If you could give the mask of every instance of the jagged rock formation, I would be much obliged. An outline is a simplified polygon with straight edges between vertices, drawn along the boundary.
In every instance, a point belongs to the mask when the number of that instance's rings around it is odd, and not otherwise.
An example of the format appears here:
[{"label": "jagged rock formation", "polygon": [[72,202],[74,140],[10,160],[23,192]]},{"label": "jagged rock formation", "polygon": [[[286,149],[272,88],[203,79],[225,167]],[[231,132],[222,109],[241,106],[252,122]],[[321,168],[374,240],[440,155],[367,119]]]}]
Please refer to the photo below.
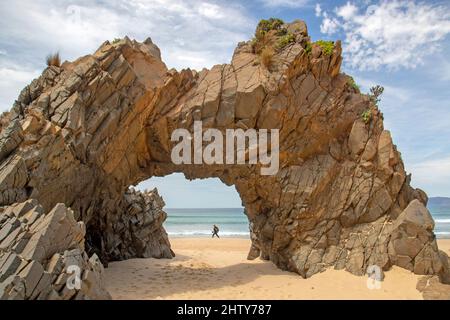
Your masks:
[{"label": "jagged rock formation", "polygon": [[[167,234],[162,225],[168,215],[162,209],[165,204],[156,189],[150,191],[142,192],[131,189],[127,189],[123,198],[119,199],[116,203],[110,202],[111,207],[109,207],[110,213],[115,211],[121,214],[109,215],[105,225],[100,226],[96,225],[90,225],[87,234],[88,247],[102,257],[104,261],[111,260],[120,260],[138,257],[145,258],[151,257],[158,258],[171,258],[175,255],[171,249]],[[109,230],[106,234],[102,235],[98,230]],[[103,256],[106,251],[107,255]]]},{"label": "jagged rock formation", "polygon": [[[111,297],[104,288],[103,277],[103,266],[98,258],[98,254],[110,253],[105,259],[123,259],[137,257],[171,258],[175,255],[170,249],[167,235],[162,226],[167,214],[162,210],[164,203],[156,189],[144,193],[130,189],[125,192],[124,197],[115,204],[121,214],[108,216],[108,224],[104,227],[109,231],[105,237],[106,241],[96,246],[97,235],[94,226],[90,226],[93,230],[86,235],[85,223],[75,221],[73,211],[62,204],[58,204],[47,214],[37,200],[33,199],[6,207],[1,207],[0,224],[0,299],[107,299]],[[72,274],[71,265],[79,267],[81,288],[69,289],[66,284]],[[95,252],[89,257],[85,250],[85,235],[88,242],[88,250]]]},{"label": "jagged rock formation", "polygon": [[[153,176],[164,176],[174,172],[183,172],[188,179],[218,177],[228,185],[236,185],[250,223],[253,243],[249,258],[260,256],[271,260],[279,267],[308,277],[330,266],[362,275],[369,265],[377,265],[384,269],[397,265],[420,274],[438,275],[443,282],[447,279],[448,267],[443,253],[438,250],[433,232],[434,224],[425,206],[427,198],[424,192],[412,188],[401,159],[388,131],[384,130],[382,115],[370,99],[349,84],[349,77],[341,72],[341,42],[336,42],[330,54],[316,44],[309,51],[310,42],[305,23],[297,21],[286,26],[295,40],[277,51],[269,68],[261,64],[250,42],[239,43],[230,64],[218,65],[209,70],[168,70],[162,61],[159,50],[149,39],[142,43],[126,39],[114,44],[105,42],[95,53],[57,67],[48,67],[42,75],[23,90],[11,111],[0,123],[5,123],[0,139],[0,203],[6,206],[27,199],[36,199],[47,212],[60,201],[72,209],[76,220],[83,220],[87,227],[88,251],[97,252],[103,261],[140,256],[171,256],[171,251],[158,217],[155,229],[151,222],[135,223],[134,215],[141,215],[141,221],[152,221],[146,206],[133,204],[147,202],[141,196],[129,193],[127,188]],[[228,128],[280,129],[280,170],[275,176],[260,176],[260,165],[174,165],[169,154],[174,144],[169,138],[174,129],[185,128],[192,132],[194,120],[203,120],[203,129],[214,127],[223,131]],[[363,121],[360,114],[371,109],[370,122]],[[146,239],[159,245],[144,248]]]},{"label": "jagged rock formation", "polygon": [[[48,213],[38,204],[37,200],[33,199],[19,204],[1,208],[0,219],[0,299],[110,299],[109,293],[103,289],[103,267],[97,256],[93,255],[89,258],[84,250],[85,227],[83,222],[76,222],[72,211],[62,204],[58,204]],[[79,270],[80,287],[68,287],[66,284],[72,274],[71,266],[77,266]]]}]

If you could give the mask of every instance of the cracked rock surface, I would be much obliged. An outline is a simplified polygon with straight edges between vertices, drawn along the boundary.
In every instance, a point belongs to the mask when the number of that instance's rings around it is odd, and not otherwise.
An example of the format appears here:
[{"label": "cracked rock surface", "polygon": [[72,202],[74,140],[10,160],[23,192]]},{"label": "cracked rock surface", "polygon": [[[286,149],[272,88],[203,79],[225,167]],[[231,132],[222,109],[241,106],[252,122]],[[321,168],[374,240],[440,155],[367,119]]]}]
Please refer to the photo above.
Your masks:
[{"label": "cracked rock surface", "polygon": [[[95,53],[44,71],[42,75],[23,90],[10,112],[2,116],[0,140],[0,203],[7,211],[28,199],[34,200],[44,217],[57,208],[73,211],[73,219],[86,224],[86,249],[79,247],[81,257],[94,253],[104,262],[135,257],[173,257],[162,223],[165,218],[162,201],[156,192],[142,193],[129,190],[130,186],[152,177],[181,172],[189,179],[216,177],[228,185],[234,185],[239,193],[250,224],[252,244],[249,257],[269,259],[280,268],[308,277],[329,267],[346,270],[357,275],[363,275],[369,265],[377,265],[385,271],[395,264],[419,274],[437,276],[442,283],[448,281],[449,269],[445,254],[439,251],[433,231],[434,223],[426,207],[427,197],[423,191],[412,188],[400,155],[388,131],[383,128],[383,115],[369,98],[350,85],[350,77],[340,72],[341,46],[338,40],[331,54],[323,53],[320,46],[313,44],[311,53],[306,49],[310,40],[304,22],[296,21],[286,26],[294,35],[295,41],[276,52],[269,68],[262,65],[250,42],[238,43],[230,64],[216,65],[210,70],[168,70],[156,45],[149,39],[141,43],[126,38],[116,43],[105,42]],[[261,176],[259,165],[174,165],[170,156],[174,143],[170,139],[173,129],[184,128],[192,132],[195,120],[203,120],[203,128],[232,129],[280,129],[280,170],[274,176]],[[1,233],[19,240],[19,234],[10,236],[19,223],[9,220],[2,225]],[[60,256],[72,249],[70,240],[64,240],[57,249]],[[366,123],[360,115],[371,109],[371,120]],[[20,265],[18,256],[8,262]],[[46,252],[28,250],[50,258]],[[29,293],[14,289],[17,295]],[[69,227],[61,233],[73,233]],[[15,282],[10,279],[8,289]]]},{"label": "cracked rock surface", "polygon": [[[104,289],[103,280],[103,266],[95,254],[89,258],[84,249],[85,226],[83,222],[76,222],[72,210],[67,208],[64,204],[58,204],[47,213],[34,198],[19,204],[1,208],[0,219],[0,299],[96,299],[109,299],[111,295]],[[78,268],[79,287],[66,285],[74,273],[74,267]]]}]

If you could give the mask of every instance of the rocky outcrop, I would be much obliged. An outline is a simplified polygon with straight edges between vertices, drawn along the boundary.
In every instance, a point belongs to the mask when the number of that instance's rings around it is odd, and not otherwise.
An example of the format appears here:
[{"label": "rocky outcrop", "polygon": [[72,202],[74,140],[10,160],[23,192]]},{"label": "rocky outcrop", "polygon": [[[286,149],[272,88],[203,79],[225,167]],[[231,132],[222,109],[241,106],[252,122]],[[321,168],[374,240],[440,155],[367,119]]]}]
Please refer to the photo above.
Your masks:
[{"label": "rocky outcrop", "polygon": [[[72,211],[62,204],[57,204],[48,214],[34,199],[10,206],[1,208],[0,223],[0,299],[109,299],[111,295],[104,289],[103,280],[103,266],[97,256],[93,255],[89,258],[84,250],[85,227],[83,222],[76,222]],[[66,284],[73,279],[73,287]],[[78,280],[79,286],[75,285]]]},{"label": "rocky outcrop", "polygon": [[[0,203],[6,206],[27,199],[36,199],[47,212],[60,202],[73,209],[75,219],[83,221],[87,227],[87,251],[98,253],[103,261],[141,256],[171,256],[171,252],[158,218],[147,212],[145,196],[127,192],[129,187],[151,177],[183,172],[188,179],[218,177],[226,184],[235,186],[241,197],[252,232],[251,258],[259,256],[270,260],[279,267],[308,277],[331,266],[360,275],[371,265],[377,265],[385,270],[396,264],[420,274],[438,275],[444,282],[449,269],[437,247],[431,218],[425,207],[427,197],[422,191],[412,188],[402,161],[389,132],[384,129],[382,115],[372,100],[353,87],[348,76],[340,72],[341,46],[337,41],[331,51],[310,42],[305,23],[297,21],[284,27],[293,34],[286,45],[277,49],[269,66],[262,64],[250,41],[238,44],[230,64],[216,65],[210,70],[168,70],[162,61],[159,50],[149,39],[142,43],[126,39],[113,43],[105,42],[95,53],[57,67],[48,67],[42,75],[23,90],[11,111],[0,123],[9,123],[0,136]],[[260,165],[174,165],[169,154],[174,144],[170,139],[173,129],[184,128],[192,132],[194,120],[202,120],[204,130],[214,127],[222,131],[231,128],[280,129],[280,170],[274,176],[261,176]],[[368,119],[361,118],[362,112],[371,112]],[[146,221],[156,221],[157,228]]]},{"label": "rocky outcrop", "polygon": [[[153,191],[140,192],[133,189],[128,189],[120,200],[112,207],[108,209],[112,212],[118,207],[117,214],[108,216],[105,226],[90,226],[87,237],[88,247],[102,257],[104,261],[113,260],[119,260],[139,257],[140,258],[171,258],[175,255],[171,249],[167,234],[163,227],[163,223],[166,219],[167,215],[162,209],[165,204],[155,188]],[[98,230],[109,230],[105,235],[97,234]],[[96,241],[101,241],[97,245]]]},{"label": "rocky outcrop", "polygon": [[[62,204],[58,204],[47,214],[34,198],[24,202],[1,208],[0,223],[0,299],[109,299],[110,296],[103,285],[103,266],[95,251],[90,258],[85,249],[85,235],[88,242],[88,250],[103,249],[97,253],[104,256],[105,260],[139,257],[171,258],[175,255],[170,249],[167,235],[162,226],[167,214],[162,210],[164,203],[156,190],[141,192],[128,189],[121,200],[116,203],[119,214],[109,216],[107,228],[108,232],[104,242],[97,246],[95,245],[96,237],[95,231],[86,234],[85,223],[75,221],[73,211]],[[75,276],[79,277],[79,288],[75,287]],[[73,281],[73,288],[67,285],[68,281]]]}]

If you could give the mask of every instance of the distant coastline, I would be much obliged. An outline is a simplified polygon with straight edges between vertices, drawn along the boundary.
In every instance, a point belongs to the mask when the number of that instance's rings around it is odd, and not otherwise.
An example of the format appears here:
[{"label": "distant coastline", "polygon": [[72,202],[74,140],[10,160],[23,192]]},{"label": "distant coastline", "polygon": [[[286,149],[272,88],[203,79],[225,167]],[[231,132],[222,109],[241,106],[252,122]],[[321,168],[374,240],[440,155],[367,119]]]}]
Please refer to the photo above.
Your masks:
[{"label": "distant coastline", "polygon": [[445,206],[449,208],[450,208],[450,197],[430,197],[429,200],[428,204],[436,205],[440,205]]}]

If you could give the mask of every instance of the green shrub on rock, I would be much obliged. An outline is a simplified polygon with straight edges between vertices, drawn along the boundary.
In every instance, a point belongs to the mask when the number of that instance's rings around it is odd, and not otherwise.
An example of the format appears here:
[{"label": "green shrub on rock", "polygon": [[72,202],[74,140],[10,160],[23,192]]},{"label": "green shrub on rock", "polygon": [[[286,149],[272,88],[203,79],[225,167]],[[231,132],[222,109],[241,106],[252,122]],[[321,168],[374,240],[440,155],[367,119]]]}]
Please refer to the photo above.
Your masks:
[{"label": "green shrub on rock", "polygon": [[331,56],[333,52],[334,48],[334,43],[335,42],[331,41],[320,40],[314,43],[318,45],[321,47],[323,54],[327,56]]},{"label": "green shrub on rock", "polygon": [[277,46],[280,49],[284,48],[286,46],[291,43],[295,42],[295,36],[289,32],[278,39]]},{"label": "green shrub on rock", "polygon": [[360,91],[360,87],[358,86],[353,78],[354,77],[349,77],[348,84],[349,86],[359,92]]},{"label": "green shrub on rock", "polygon": [[376,105],[381,101],[380,97],[383,93],[385,88],[379,85],[377,85],[371,88],[370,87],[370,92],[369,96],[371,101]]},{"label": "green shrub on rock", "polygon": [[260,20],[256,29],[256,33],[255,36],[256,36],[261,33],[266,33],[272,30],[280,30],[282,26],[284,23],[284,21],[278,18],[271,18],[267,20],[265,19]]},{"label": "green shrub on rock", "polygon": [[309,42],[308,41],[304,49],[307,54],[310,55],[312,51],[312,44]]},{"label": "green shrub on rock", "polygon": [[370,121],[372,117],[372,112],[369,108],[369,110],[364,111],[361,116],[362,116],[362,118],[365,124],[368,124]]}]

